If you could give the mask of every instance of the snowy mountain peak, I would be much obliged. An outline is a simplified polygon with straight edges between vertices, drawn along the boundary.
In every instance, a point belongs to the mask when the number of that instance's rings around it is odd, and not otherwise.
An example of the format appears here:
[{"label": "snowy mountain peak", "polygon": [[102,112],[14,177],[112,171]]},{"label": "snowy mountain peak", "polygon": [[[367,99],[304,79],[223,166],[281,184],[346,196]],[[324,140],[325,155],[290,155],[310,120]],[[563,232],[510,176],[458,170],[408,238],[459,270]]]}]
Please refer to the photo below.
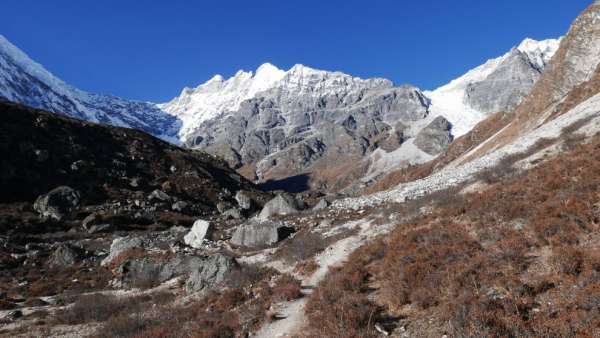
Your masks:
[{"label": "snowy mountain peak", "polygon": [[48,71],[41,65],[34,61],[27,55],[3,36],[4,35],[0,34],[0,54],[3,60],[0,61],[6,63],[9,61],[20,68],[24,72],[53,88],[57,89],[62,95],[66,92],[75,90],[75,89],[63,82]]},{"label": "snowy mountain peak", "polygon": [[[503,56],[489,60],[482,65],[471,70],[462,76],[433,91],[425,92],[426,95],[432,99],[432,112],[436,115],[441,115],[448,119],[454,126],[453,132],[455,136],[463,135],[488,114],[496,111],[514,106],[530,89],[559,47],[561,39],[551,39],[540,41],[527,38],[517,46]],[[523,72],[522,69],[530,68],[529,72]]]},{"label": "snowy mountain peak", "polygon": [[53,75],[41,65],[35,62],[22,51],[7,40],[4,36],[0,35],[0,98],[19,103],[32,107],[58,113],[85,120],[120,126],[140,129],[174,143],[179,143],[176,135],[181,123],[177,119],[161,110],[151,103],[124,100],[113,96],[88,93],[71,86]]},{"label": "snowy mountain peak", "polygon": [[527,55],[534,65],[539,69],[543,69],[548,63],[559,47],[561,39],[550,39],[539,41],[528,38],[526,38],[520,45],[515,48],[519,51]]}]

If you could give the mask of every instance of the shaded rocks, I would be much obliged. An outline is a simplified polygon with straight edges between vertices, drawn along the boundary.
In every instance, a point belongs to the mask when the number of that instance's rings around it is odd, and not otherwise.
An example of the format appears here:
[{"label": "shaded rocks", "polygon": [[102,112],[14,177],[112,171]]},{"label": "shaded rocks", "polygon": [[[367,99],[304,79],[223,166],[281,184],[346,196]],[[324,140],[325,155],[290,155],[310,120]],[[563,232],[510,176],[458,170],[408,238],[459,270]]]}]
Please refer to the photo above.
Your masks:
[{"label": "shaded rocks", "polygon": [[79,261],[81,257],[81,250],[73,247],[67,244],[59,244],[49,258],[48,265],[52,268],[64,268],[69,267],[73,265]]},{"label": "shaded rocks", "polygon": [[204,240],[209,238],[213,230],[211,225],[209,222],[202,220],[198,220],[194,222],[194,223],[189,233],[184,236],[184,243],[189,246],[197,249],[202,248]]},{"label": "shaded rocks", "polygon": [[83,229],[87,231],[91,234],[105,232],[112,230],[113,225],[104,218],[101,214],[97,213],[92,213],[85,218],[82,222]]},{"label": "shaded rocks", "polygon": [[167,202],[171,201],[171,196],[170,196],[166,193],[160,190],[155,190],[148,196],[148,200],[151,201],[156,202],[158,201],[163,202]]},{"label": "shaded rocks", "polygon": [[59,221],[70,216],[73,211],[80,205],[80,196],[78,192],[67,186],[60,186],[37,198],[33,206],[35,211],[39,213],[41,217],[54,219]]},{"label": "shaded rocks", "polygon": [[228,210],[226,210],[223,214],[223,216],[228,219],[240,219],[244,218],[244,215],[242,211],[238,208],[232,208]]},{"label": "shaded rocks", "polygon": [[230,241],[234,245],[250,247],[263,247],[272,245],[290,236],[295,231],[293,228],[285,226],[282,222],[260,221],[251,221],[239,226],[234,232]]},{"label": "shaded rocks", "polygon": [[118,270],[121,284],[137,287],[152,287],[177,277],[184,277],[186,280],[186,292],[194,292],[212,287],[224,281],[228,273],[239,266],[237,262],[231,257],[220,254],[215,254],[208,256],[193,256],[177,255],[171,258],[167,258],[159,256],[150,256],[134,259],[126,262],[121,265]]},{"label": "shaded rocks", "polygon": [[189,203],[188,203],[184,201],[178,201],[173,204],[171,208],[173,211],[180,212],[184,212],[188,210],[189,208]]},{"label": "shaded rocks", "polygon": [[265,205],[258,216],[259,220],[266,220],[273,216],[278,215],[286,215],[298,213],[301,208],[298,202],[294,197],[289,194],[282,193],[278,195],[274,198],[265,204]]},{"label": "shaded rocks", "polygon": [[251,210],[253,206],[252,200],[250,196],[246,191],[241,190],[236,193],[235,198],[239,206],[242,210]]},{"label": "shaded rocks", "polygon": [[438,116],[426,127],[421,130],[417,135],[413,143],[421,150],[430,155],[437,155],[447,148],[452,141],[451,128],[451,123],[441,116]]}]

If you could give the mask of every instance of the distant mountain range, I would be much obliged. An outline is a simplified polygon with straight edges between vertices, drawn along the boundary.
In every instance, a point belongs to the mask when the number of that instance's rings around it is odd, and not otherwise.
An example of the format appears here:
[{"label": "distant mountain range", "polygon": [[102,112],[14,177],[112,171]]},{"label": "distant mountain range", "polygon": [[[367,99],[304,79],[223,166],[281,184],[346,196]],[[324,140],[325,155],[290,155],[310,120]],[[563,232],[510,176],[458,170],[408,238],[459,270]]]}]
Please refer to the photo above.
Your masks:
[{"label": "distant mountain range", "polygon": [[363,79],[339,72],[330,72],[297,65],[286,71],[266,63],[253,72],[240,71],[228,80],[219,75],[195,88],[185,88],[180,95],[169,102],[161,104],[133,101],[106,95],[88,93],[71,86],[51,74],[0,35],[0,98],[85,120],[139,129],[168,141],[222,156],[231,166],[256,181],[278,180],[299,175],[307,175],[312,185],[327,189],[340,189],[351,182],[371,180],[390,170],[431,160],[446,148],[453,139],[466,133],[477,123],[493,112],[512,109],[527,95],[556,51],[560,40],[535,41],[528,39],[501,57],[491,60],[444,86],[430,92],[408,85],[397,86],[383,78]]}]

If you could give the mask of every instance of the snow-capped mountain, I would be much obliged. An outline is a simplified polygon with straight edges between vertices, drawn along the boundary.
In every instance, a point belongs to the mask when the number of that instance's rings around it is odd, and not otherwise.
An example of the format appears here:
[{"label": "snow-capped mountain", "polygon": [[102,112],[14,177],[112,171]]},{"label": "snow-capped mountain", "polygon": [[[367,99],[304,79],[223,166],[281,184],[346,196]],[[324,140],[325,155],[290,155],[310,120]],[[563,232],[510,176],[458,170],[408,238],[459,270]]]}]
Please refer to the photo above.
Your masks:
[{"label": "snow-capped mountain", "polygon": [[339,157],[368,160],[365,178],[370,179],[393,168],[430,161],[451,142],[453,138],[464,134],[485,117],[494,112],[513,108],[527,95],[558,47],[560,40],[538,41],[527,39],[503,56],[489,61],[448,84],[433,91],[424,92],[413,86],[396,86],[387,79],[362,79],[340,72],[330,72],[297,65],[286,71],[269,64],[262,65],[255,73],[240,71],[227,81],[219,75],[194,89],[185,89],[180,96],[159,107],[181,119],[183,126],[178,135],[184,144],[222,155],[233,167],[251,166],[256,177],[263,180],[285,177],[303,173],[313,173],[318,169],[342,162]]},{"label": "snow-capped mountain", "polygon": [[432,101],[432,114],[445,116],[453,125],[453,134],[456,138],[466,133],[476,124],[491,113],[510,109],[516,106],[527,95],[558,48],[560,43],[560,39],[552,39],[541,41],[525,39],[521,44],[499,58],[489,60],[484,64],[470,71],[464,75],[433,91],[424,92]]},{"label": "snow-capped mountain", "polygon": [[195,88],[185,88],[180,95],[169,102],[160,104],[130,101],[115,97],[84,92],[65,83],[36,63],[0,35],[0,98],[86,120],[139,129],[175,143],[204,150],[222,156],[235,168],[243,167],[246,174],[264,180],[281,178],[301,174],[332,175],[334,180],[349,166],[347,161],[351,159],[361,171],[360,178],[370,179],[390,169],[431,160],[455,138],[465,133],[490,113],[515,107],[529,91],[558,47],[559,40],[536,41],[527,39],[503,56],[489,61],[439,89],[424,92],[410,85],[397,86],[383,78],[363,79],[340,72],[333,72],[297,65],[286,71],[266,63],[253,72],[240,71],[227,80],[218,75]]},{"label": "snow-capped mountain", "polygon": [[242,102],[259,96],[259,93],[269,90],[281,90],[293,95],[307,95],[318,97],[332,94],[341,95],[347,95],[351,92],[373,87],[387,88],[392,87],[391,81],[380,79],[363,80],[340,72],[330,72],[314,69],[301,65],[296,65],[287,71],[282,70],[269,63],[265,63],[254,72],[239,71],[232,77],[226,80],[220,75],[216,75],[211,79],[195,88],[185,88],[180,96],[167,103],[158,106],[182,120],[183,126],[179,134],[181,140],[185,143],[192,145],[202,123],[239,109]]},{"label": "snow-capped mountain", "polygon": [[139,129],[171,142],[178,144],[177,133],[180,128],[180,121],[175,117],[164,112],[152,103],[126,100],[113,96],[89,93],[70,86],[50,73],[42,66],[31,59],[0,34],[0,99],[21,103],[32,107],[46,110],[85,120],[113,125]]}]

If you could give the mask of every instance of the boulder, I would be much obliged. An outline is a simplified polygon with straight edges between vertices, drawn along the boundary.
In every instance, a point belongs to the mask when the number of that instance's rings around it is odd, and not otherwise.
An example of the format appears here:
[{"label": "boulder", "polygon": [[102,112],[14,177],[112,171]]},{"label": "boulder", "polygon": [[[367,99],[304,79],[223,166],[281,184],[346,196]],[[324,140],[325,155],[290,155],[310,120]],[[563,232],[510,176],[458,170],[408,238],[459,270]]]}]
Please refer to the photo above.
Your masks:
[{"label": "boulder", "polygon": [[120,276],[120,282],[126,285],[152,287],[177,277],[184,277],[186,282],[186,290],[189,292],[194,292],[215,286],[223,281],[229,272],[238,267],[238,265],[234,258],[220,254],[216,254],[208,256],[189,256],[180,254],[166,260],[162,257],[150,256],[133,259],[122,264],[117,271]]},{"label": "boulder", "polygon": [[80,252],[71,246],[67,244],[59,244],[51,255],[48,262],[49,266],[53,268],[64,268],[69,267],[75,264],[80,258]]},{"label": "boulder", "polygon": [[313,207],[313,210],[318,211],[316,210],[321,210],[325,209],[329,207],[329,203],[326,199],[322,198],[323,199],[320,199],[318,203]]},{"label": "boulder", "polygon": [[206,221],[200,219],[195,221],[189,233],[184,236],[184,243],[189,246],[195,248],[202,248],[204,239],[210,236],[212,231],[212,227],[210,223]]},{"label": "boulder", "polygon": [[154,190],[148,197],[148,200],[153,201],[159,201],[166,202],[171,201],[171,196],[170,196],[166,193],[162,191],[157,189],[158,190]]},{"label": "boulder", "polygon": [[114,239],[111,245],[109,254],[101,263],[102,266],[107,266],[111,264],[115,258],[116,258],[121,254],[128,250],[135,248],[144,248],[145,245],[143,239],[139,237],[120,237],[115,239]]},{"label": "boulder", "polygon": [[415,138],[414,143],[416,146],[424,152],[430,155],[437,155],[446,149],[452,141],[453,139],[451,132],[451,123],[441,116],[438,116],[428,125],[419,132]]},{"label": "boulder", "polygon": [[220,202],[216,204],[217,209],[220,214],[226,213],[225,212],[233,207],[234,206],[230,203],[226,202]]},{"label": "boulder", "polygon": [[190,204],[184,201],[178,201],[172,205],[172,210],[175,211],[179,212],[183,212],[187,210]]},{"label": "boulder", "polygon": [[229,219],[241,219],[244,217],[241,210],[238,208],[231,208],[223,213],[223,216]]},{"label": "boulder", "polygon": [[263,247],[272,245],[288,237],[294,230],[293,228],[287,227],[282,223],[278,222],[264,221],[250,221],[250,222],[237,227],[232,236],[231,241],[232,244],[240,246],[253,247]]},{"label": "boulder", "polygon": [[265,204],[265,205],[258,216],[259,220],[266,220],[273,216],[278,215],[287,215],[296,213],[299,211],[299,207],[298,203],[294,197],[288,194],[279,194],[274,198]]},{"label": "boulder", "polygon": [[213,287],[223,282],[228,274],[233,270],[238,268],[238,264],[233,258],[220,254],[216,254],[205,258],[200,264],[190,266],[191,272],[185,286],[188,293],[196,292],[204,289]]},{"label": "boulder", "polygon": [[114,226],[100,214],[95,212],[87,216],[82,222],[82,227],[91,234],[96,233],[105,232],[111,230]]},{"label": "boulder", "polygon": [[71,213],[80,205],[80,196],[78,192],[67,186],[60,186],[37,198],[34,204],[34,210],[38,212],[43,218],[52,218],[56,220],[61,220],[71,215]]},{"label": "boulder", "polygon": [[236,193],[235,198],[239,206],[242,210],[251,210],[252,208],[252,200],[250,196],[246,191],[241,190]]}]

